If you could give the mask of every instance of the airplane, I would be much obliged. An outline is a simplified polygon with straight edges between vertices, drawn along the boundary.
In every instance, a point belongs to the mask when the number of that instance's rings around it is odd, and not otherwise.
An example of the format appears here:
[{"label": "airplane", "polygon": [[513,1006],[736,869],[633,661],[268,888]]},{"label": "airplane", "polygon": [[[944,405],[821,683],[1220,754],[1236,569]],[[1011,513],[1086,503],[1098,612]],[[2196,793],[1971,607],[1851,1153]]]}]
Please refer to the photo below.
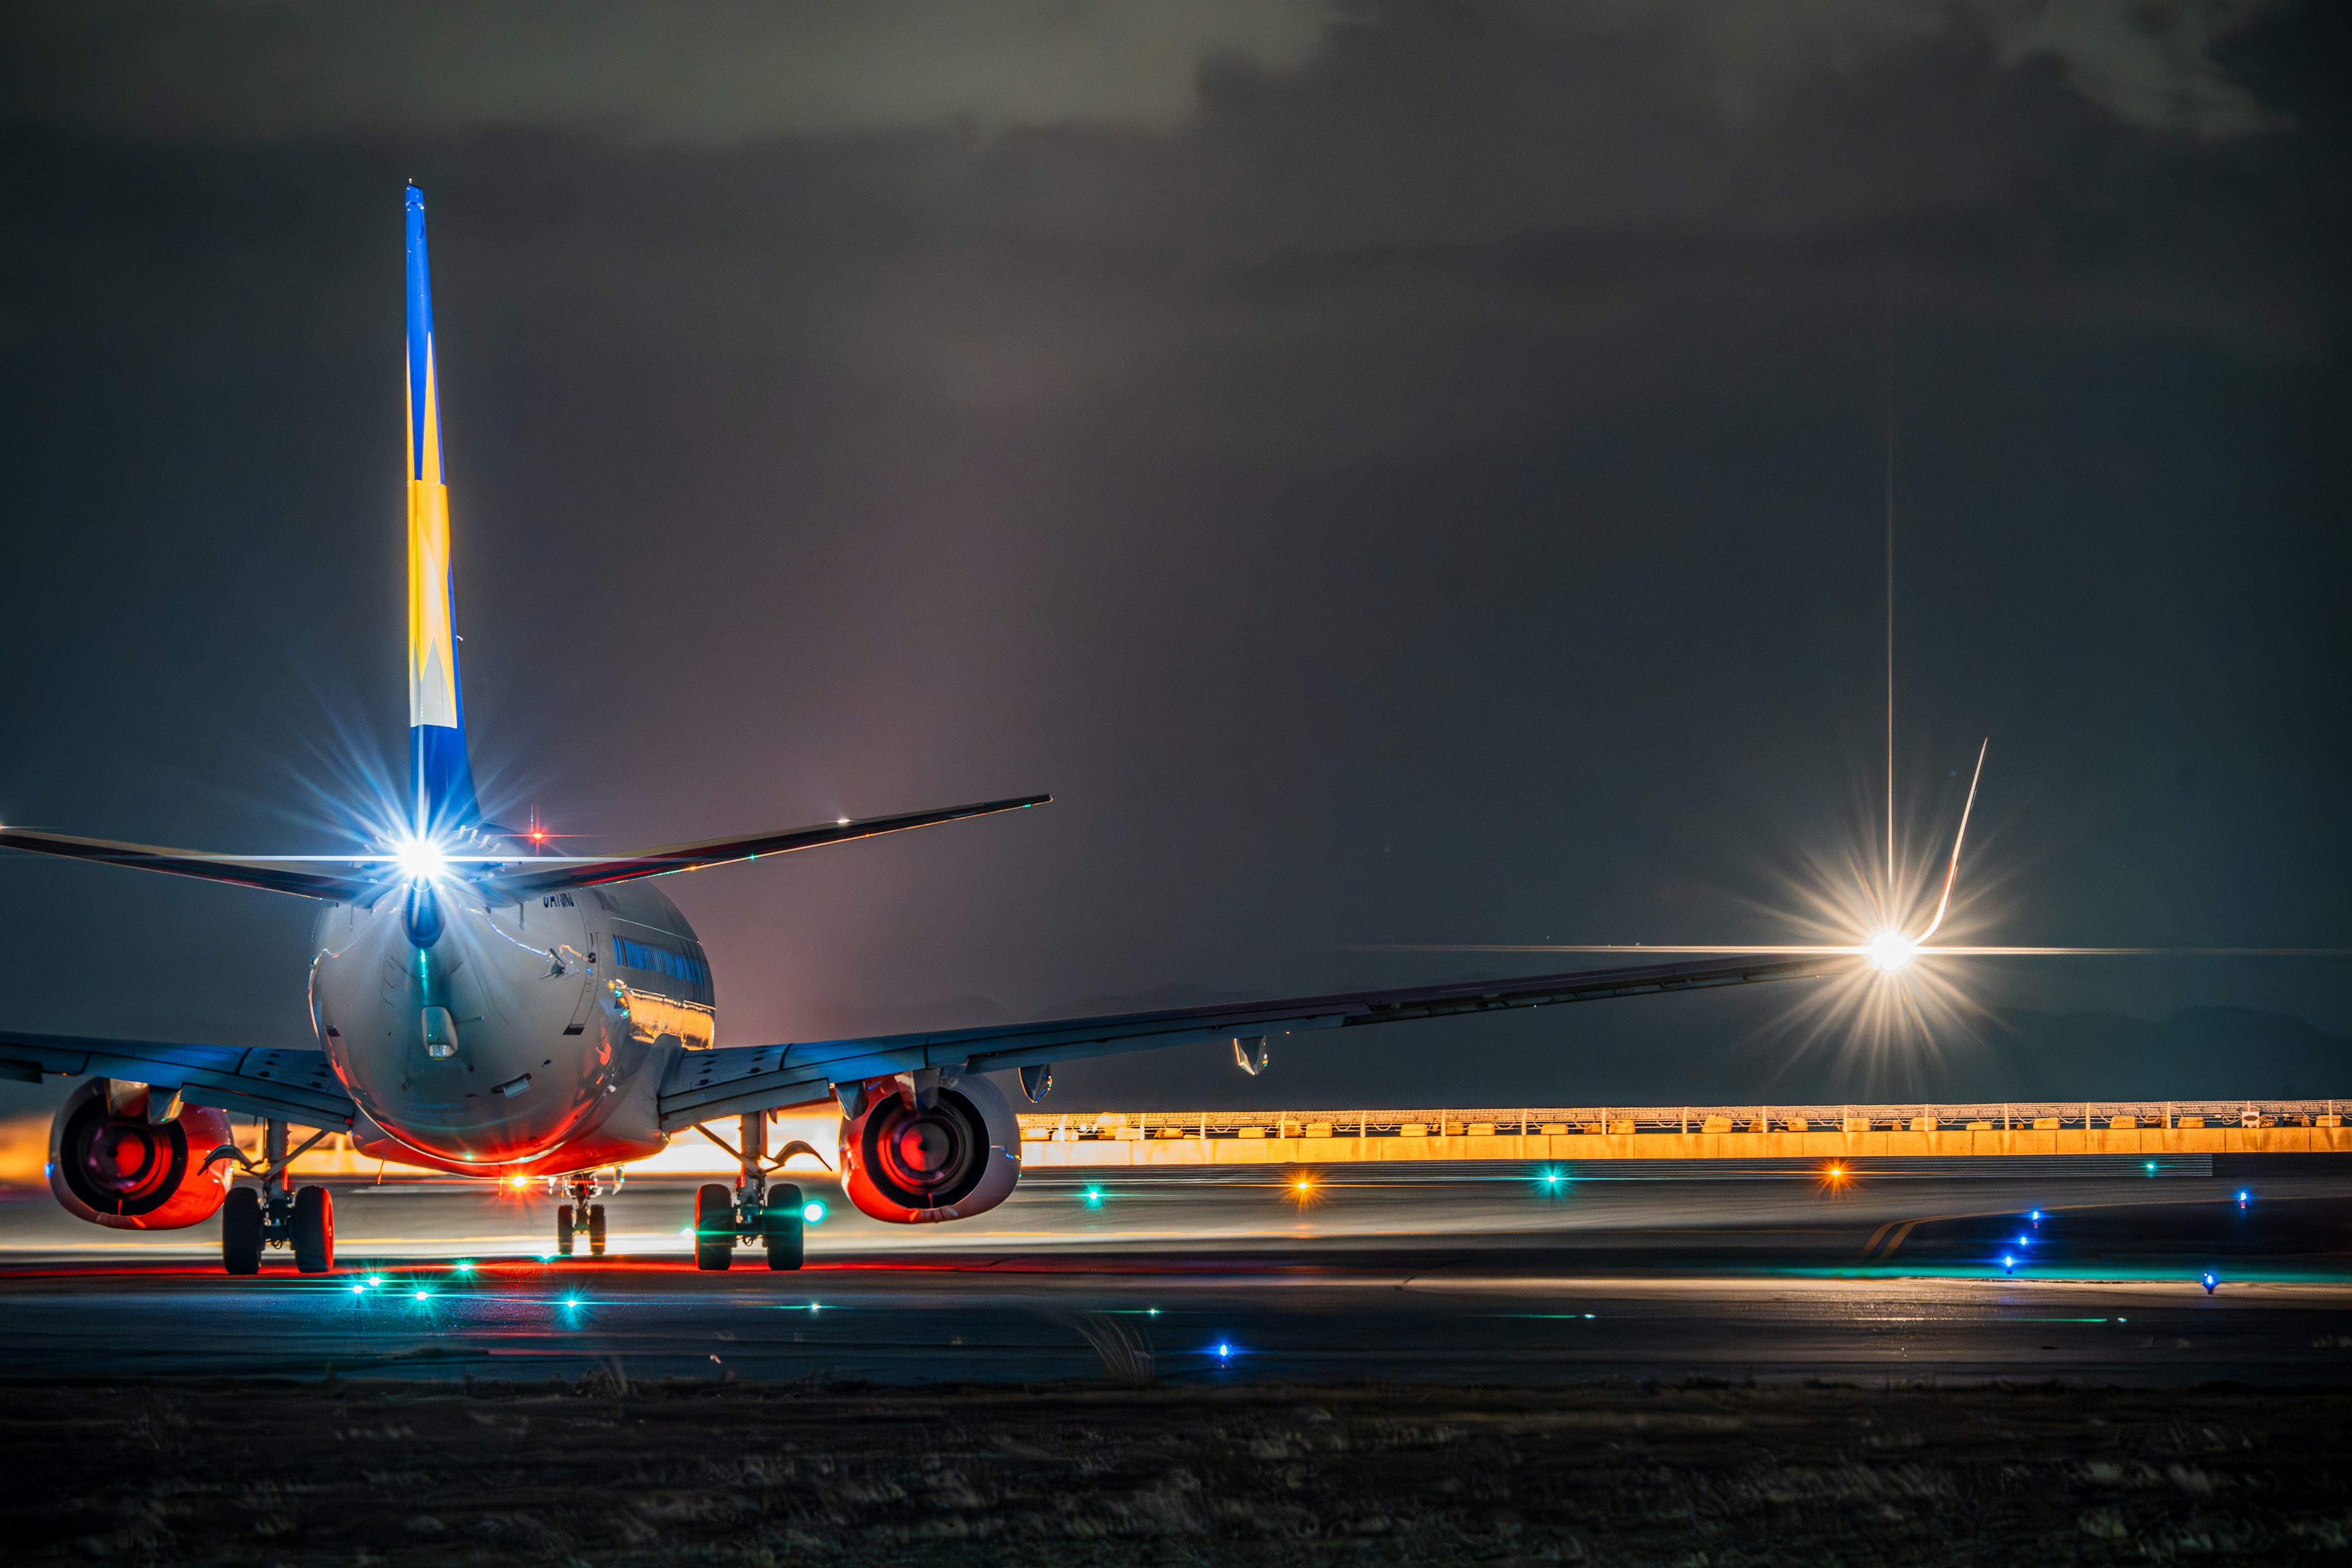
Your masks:
[{"label": "airplane", "polygon": [[[229,1275],[257,1274],[267,1247],[287,1248],[303,1274],[333,1268],[333,1204],[324,1186],[292,1187],[290,1162],[331,1133],[347,1133],[360,1153],[483,1180],[548,1179],[559,1192],[556,1248],[604,1253],[605,1174],[659,1152],[680,1131],[700,1128],[738,1158],[737,1180],[699,1188],[692,1218],[697,1267],[725,1270],[741,1247],[762,1249],[771,1270],[797,1269],[804,1256],[802,1194],[771,1177],[803,1143],[770,1155],[765,1133],[773,1112],[839,1104],[838,1173],[849,1202],[883,1222],[920,1225],[970,1218],[1005,1201],[1022,1170],[1018,1118],[991,1074],[1010,1071],[1032,1102],[1045,1094],[1054,1063],[1201,1042],[1229,1041],[1245,1072],[1264,1068],[1268,1036],[1760,983],[1826,973],[1831,957],[1769,953],[900,1035],[758,1045],[719,1045],[712,966],[692,926],[654,879],[890,833],[1048,805],[1045,793],[661,847],[613,857],[543,855],[537,828],[519,834],[485,816],[476,790],[461,699],[442,424],[423,192],[409,184],[405,197],[409,758],[399,831],[344,856],[233,856],[0,826],[0,847],[268,890],[316,901],[307,980],[313,1039],[257,1047],[0,1032],[0,1078],[38,1084],[47,1074],[82,1077],[52,1121],[47,1177],[56,1200],[81,1220],[130,1231],[187,1228],[220,1215],[223,1266]],[[264,1122],[262,1160],[248,1161],[231,1136],[231,1113]],[[732,1147],[708,1124],[735,1119]]]}]

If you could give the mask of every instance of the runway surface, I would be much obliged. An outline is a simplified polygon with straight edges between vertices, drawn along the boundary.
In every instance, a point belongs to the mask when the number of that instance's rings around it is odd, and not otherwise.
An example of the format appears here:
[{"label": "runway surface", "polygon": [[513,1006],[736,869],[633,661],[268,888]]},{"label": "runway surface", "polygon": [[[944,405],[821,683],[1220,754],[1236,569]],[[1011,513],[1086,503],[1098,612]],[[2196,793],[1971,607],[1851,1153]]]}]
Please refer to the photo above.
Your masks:
[{"label": "runway surface", "polygon": [[2339,1386],[2352,1375],[2352,1177],[2312,1167],[2226,1177],[2045,1164],[1991,1174],[1870,1172],[1832,1185],[1809,1171],[1591,1176],[1536,1170],[1360,1170],[1298,1190],[1291,1173],[1034,1178],[996,1213],[954,1227],[885,1228],[848,1211],[829,1184],[806,1188],[832,1211],[810,1233],[808,1268],[773,1274],[749,1250],[728,1274],[697,1274],[687,1255],[691,1183],[633,1183],[611,1199],[613,1256],[550,1260],[553,1210],[546,1198],[440,1184],[335,1184],[339,1269],[303,1278],[274,1252],[257,1280],[220,1275],[215,1226],[155,1238],[79,1226],[37,1192],[0,1199],[0,1321],[15,1376],[331,1375],[513,1381],[592,1376],[854,1383],[1117,1381],[1514,1384],[1842,1380],[1873,1386],[1986,1379]]}]

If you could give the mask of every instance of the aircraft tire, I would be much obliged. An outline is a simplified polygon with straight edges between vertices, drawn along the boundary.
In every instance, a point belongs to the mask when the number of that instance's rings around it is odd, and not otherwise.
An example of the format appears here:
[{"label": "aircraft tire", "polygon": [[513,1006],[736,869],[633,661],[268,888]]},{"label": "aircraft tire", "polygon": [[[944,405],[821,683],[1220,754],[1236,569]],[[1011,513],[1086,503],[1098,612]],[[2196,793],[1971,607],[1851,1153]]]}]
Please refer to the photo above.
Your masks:
[{"label": "aircraft tire", "polygon": [[587,1231],[591,1256],[601,1257],[605,1254],[607,1242],[606,1212],[604,1205],[590,1205],[587,1209]]},{"label": "aircraft tire", "polygon": [[556,1214],[556,1248],[559,1255],[568,1258],[573,1254],[575,1231],[573,1206],[566,1203],[558,1206]]},{"label": "aircraft tire", "polygon": [[698,1268],[706,1271],[726,1271],[731,1264],[735,1239],[735,1223],[731,1191],[725,1185],[707,1183],[699,1187],[697,1194],[695,1257]]},{"label": "aircraft tire", "polygon": [[773,1271],[796,1270],[803,1266],[804,1227],[802,1193],[796,1185],[782,1184],[770,1187],[761,1220],[768,1268]]},{"label": "aircraft tire", "polygon": [[227,1194],[222,1209],[222,1248],[225,1271],[230,1275],[257,1275],[263,1248],[263,1219],[258,1191],[250,1187],[236,1187]]},{"label": "aircraft tire", "polygon": [[331,1192],[322,1186],[311,1185],[300,1188],[296,1192],[291,1225],[291,1237],[298,1270],[315,1275],[332,1271],[334,1231]]}]

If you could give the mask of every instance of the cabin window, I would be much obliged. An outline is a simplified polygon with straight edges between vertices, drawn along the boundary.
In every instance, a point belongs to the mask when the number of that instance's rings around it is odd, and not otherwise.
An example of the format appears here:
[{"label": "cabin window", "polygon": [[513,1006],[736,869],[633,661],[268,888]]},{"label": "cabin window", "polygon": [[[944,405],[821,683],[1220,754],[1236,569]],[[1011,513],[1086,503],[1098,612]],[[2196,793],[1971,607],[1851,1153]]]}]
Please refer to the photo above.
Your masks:
[{"label": "cabin window", "polygon": [[698,952],[682,953],[616,935],[611,940],[615,959],[623,967],[669,976],[695,988],[698,998],[707,1000],[712,984],[708,961]]}]

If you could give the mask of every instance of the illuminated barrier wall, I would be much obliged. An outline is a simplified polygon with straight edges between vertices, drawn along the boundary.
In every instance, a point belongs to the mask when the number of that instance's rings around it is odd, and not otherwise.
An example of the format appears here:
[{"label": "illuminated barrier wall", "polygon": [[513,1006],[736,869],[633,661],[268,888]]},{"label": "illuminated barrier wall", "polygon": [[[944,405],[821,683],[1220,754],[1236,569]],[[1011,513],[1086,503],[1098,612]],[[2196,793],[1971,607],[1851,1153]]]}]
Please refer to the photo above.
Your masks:
[{"label": "illuminated barrier wall", "polygon": [[2336,1100],[1697,1107],[1035,1114],[1021,1117],[1025,1166],[1179,1165],[1395,1161],[1715,1159],[2352,1152],[2352,1140]]}]

